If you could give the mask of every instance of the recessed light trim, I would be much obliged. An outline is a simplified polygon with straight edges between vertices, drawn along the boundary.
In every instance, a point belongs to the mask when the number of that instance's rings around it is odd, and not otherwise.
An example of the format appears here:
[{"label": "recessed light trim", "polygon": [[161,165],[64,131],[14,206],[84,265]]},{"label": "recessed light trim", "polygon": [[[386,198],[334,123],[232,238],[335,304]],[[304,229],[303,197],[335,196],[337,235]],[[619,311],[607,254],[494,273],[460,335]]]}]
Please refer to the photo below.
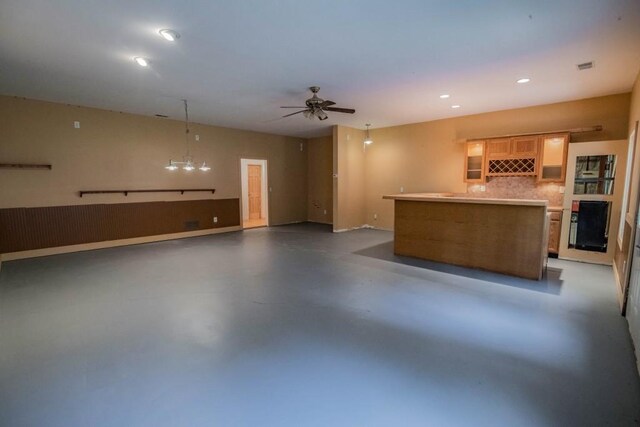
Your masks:
[{"label": "recessed light trim", "polygon": [[450,95],[448,94],[443,94],[439,96],[442,99],[446,99],[450,98]]},{"label": "recessed light trim", "polygon": [[452,105],[451,108],[453,109],[457,109],[461,107],[462,106],[455,104],[457,105]]},{"label": "recessed light trim", "polygon": [[521,78],[516,81],[516,82],[520,84],[522,84],[530,82],[532,80],[529,78]]},{"label": "recessed light trim", "polygon": [[168,41],[172,42],[180,38],[180,34],[174,30],[168,29],[161,29],[160,31],[159,29],[159,34],[165,39]]},{"label": "recessed light trim", "polygon": [[133,59],[136,63],[142,67],[147,67],[149,64],[149,60],[143,57],[134,57]]}]

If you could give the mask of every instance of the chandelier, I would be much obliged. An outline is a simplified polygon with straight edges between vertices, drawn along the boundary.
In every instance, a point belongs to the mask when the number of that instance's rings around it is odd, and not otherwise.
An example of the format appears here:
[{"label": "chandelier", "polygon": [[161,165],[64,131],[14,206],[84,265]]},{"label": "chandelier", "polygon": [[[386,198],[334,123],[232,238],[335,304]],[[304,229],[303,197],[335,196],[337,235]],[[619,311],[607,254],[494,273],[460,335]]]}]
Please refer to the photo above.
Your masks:
[{"label": "chandelier", "polygon": [[[185,112],[185,136],[186,152],[184,156],[182,157],[182,161],[178,161],[170,159],[168,165],[164,168],[171,171],[177,170],[180,166],[184,171],[190,172],[196,169],[196,164],[195,160],[191,154],[190,149],[189,132],[189,127],[188,104],[186,99],[183,99],[184,106]],[[197,168],[201,171],[205,172],[211,170],[211,167],[208,166],[204,160],[201,165]]]}]

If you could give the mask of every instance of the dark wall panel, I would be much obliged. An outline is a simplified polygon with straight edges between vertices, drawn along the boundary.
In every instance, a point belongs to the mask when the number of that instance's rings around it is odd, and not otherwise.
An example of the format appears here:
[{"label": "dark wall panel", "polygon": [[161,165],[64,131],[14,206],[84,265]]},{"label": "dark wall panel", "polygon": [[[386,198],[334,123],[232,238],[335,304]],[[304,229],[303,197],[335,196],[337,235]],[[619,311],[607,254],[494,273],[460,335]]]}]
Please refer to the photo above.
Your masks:
[{"label": "dark wall panel", "polygon": [[[81,205],[29,208],[0,209],[0,253],[15,252],[36,249],[113,240],[236,226],[240,226],[240,199],[207,200]],[[215,215],[218,219],[217,223],[212,222]]]}]

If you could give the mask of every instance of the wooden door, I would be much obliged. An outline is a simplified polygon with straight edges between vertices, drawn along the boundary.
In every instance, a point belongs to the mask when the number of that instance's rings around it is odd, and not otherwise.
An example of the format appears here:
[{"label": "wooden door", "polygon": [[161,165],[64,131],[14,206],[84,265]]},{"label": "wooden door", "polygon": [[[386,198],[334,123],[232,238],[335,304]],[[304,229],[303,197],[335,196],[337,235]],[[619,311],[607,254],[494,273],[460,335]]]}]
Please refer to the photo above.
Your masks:
[{"label": "wooden door", "polygon": [[248,165],[248,188],[249,210],[249,219],[259,219],[262,217],[261,213],[262,197],[261,193],[262,187],[262,183],[261,179],[262,173],[262,165]]}]

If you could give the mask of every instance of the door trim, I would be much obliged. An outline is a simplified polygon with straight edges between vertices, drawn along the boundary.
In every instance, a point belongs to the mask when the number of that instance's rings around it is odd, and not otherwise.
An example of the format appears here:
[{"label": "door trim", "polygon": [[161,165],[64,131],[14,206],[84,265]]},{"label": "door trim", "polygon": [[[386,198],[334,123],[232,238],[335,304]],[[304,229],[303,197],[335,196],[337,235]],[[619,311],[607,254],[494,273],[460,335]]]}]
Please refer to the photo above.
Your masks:
[{"label": "door trim", "polygon": [[240,197],[239,196],[240,204],[240,226],[244,231],[244,210],[243,206],[244,194],[242,182],[242,160],[255,160],[264,162],[263,167],[263,183],[265,203],[264,213],[266,214],[266,225],[268,228],[271,224],[270,190],[269,181],[269,159],[261,156],[242,156],[238,155],[238,185]]}]

